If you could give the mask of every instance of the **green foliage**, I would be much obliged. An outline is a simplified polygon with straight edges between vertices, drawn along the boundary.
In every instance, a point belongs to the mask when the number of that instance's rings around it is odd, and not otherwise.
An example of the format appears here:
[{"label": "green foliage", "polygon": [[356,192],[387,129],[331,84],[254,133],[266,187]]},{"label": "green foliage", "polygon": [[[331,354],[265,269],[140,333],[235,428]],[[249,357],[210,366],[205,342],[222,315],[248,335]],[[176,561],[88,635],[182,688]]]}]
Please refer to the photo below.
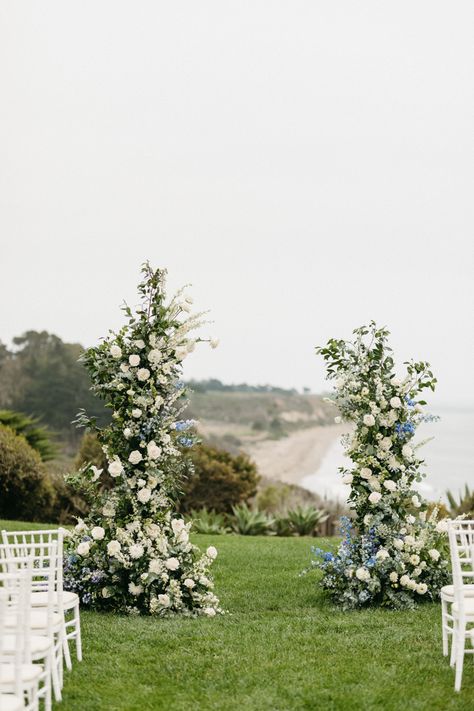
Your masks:
[{"label": "green foliage", "polygon": [[21,519],[35,521],[49,520],[54,502],[55,496],[51,481],[38,453],[29,445],[23,437],[18,435],[9,428],[0,424],[0,516],[12,519]]},{"label": "green foliage", "polygon": [[293,532],[301,536],[312,535],[316,535],[318,526],[327,520],[328,516],[325,511],[316,508],[312,506],[299,506],[288,511],[287,516],[288,521]]},{"label": "green foliage", "polygon": [[464,492],[459,492],[459,499],[458,501],[450,490],[446,490],[446,496],[448,500],[450,508],[449,514],[453,517],[461,515],[474,515],[474,493],[466,482]]},{"label": "green foliage", "polygon": [[6,351],[3,345],[3,355],[0,359],[0,407],[13,409],[39,418],[55,431],[73,442],[77,440],[79,436],[71,423],[80,407],[86,407],[88,412],[102,423],[108,422],[110,418],[102,403],[91,393],[89,376],[78,360],[83,350],[79,344],[64,343],[59,337],[45,332],[29,331],[13,340],[15,347],[14,352]]},{"label": "green foliage", "polygon": [[205,509],[199,510],[190,510],[190,519],[193,523],[193,531],[200,534],[206,534],[219,535],[228,532],[228,527],[226,524],[226,519],[223,514],[213,511],[209,511]]},{"label": "green foliage", "polygon": [[79,449],[75,461],[75,465],[78,470],[87,465],[91,464],[96,466],[97,468],[106,469],[107,465],[107,459],[95,432],[85,432],[80,443]]},{"label": "green foliage", "polygon": [[273,526],[274,520],[262,512],[252,509],[246,504],[241,504],[232,508],[233,516],[231,520],[232,529],[238,534],[251,536],[268,534]]},{"label": "green foliage", "polygon": [[233,506],[246,501],[255,495],[259,478],[257,472],[256,466],[248,456],[244,454],[233,455],[226,451],[204,444],[199,444],[191,451],[190,456],[193,467],[188,478],[183,485],[183,496],[179,503],[181,510],[186,511],[205,508],[221,513],[227,513],[231,511]]},{"label": "green foliage", "polygon": [[52,441],[51,435],[45,427],[41,427],[37,418],[30,417],[22,413],[16,412],[9,410],[0,410],[0,424],[8,427],[16,433],[23,436],[31,447],[38,452],[43,461],[53,460],[57,453],[57,447]]}]

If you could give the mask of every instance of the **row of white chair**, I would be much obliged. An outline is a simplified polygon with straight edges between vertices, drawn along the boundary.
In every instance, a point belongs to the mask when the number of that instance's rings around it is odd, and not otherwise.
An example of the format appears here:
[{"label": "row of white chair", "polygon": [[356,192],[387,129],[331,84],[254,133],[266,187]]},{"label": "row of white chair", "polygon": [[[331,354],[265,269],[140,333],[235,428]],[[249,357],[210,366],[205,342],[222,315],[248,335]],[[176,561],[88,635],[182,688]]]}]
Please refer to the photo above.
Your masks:
[{"label": "row of white chair", "polygon": [[474,520],[450,520],[448,524],[448,533],[453,580],[453,584],[443,587],[441,591],[443,655],[449,656],[449,639],[451,639],[450,665],[455,668],[455,691],[460,691],[462,680],[464,658],[465,654],[474,654]]},{"label": "row of white chair", "polygon": [[0,547],[0,711],[9,711],[16,708],[37,711],[40,699],[46,711],[50,711],[52,706],[52,690],[56,700],[60,702],[63,683],[63,660],[69,670],[72,666],[69,641],[75,641],[77,660],[82,658],[79,600],[78,594],[63,590],[63,529],[51,530],[8,532],[2,530],[2,543]]}]

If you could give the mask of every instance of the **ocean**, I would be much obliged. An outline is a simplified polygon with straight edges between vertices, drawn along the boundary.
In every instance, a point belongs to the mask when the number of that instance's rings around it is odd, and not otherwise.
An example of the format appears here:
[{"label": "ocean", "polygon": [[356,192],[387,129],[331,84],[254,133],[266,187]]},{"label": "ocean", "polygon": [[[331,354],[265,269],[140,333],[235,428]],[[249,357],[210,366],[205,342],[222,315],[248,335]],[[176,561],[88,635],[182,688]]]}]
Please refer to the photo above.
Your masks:
[{"label": "ocean", "polygon": [[[451,408],[445,407],[435,410],[441,419],[432,423],[425,423],[418,428],[415,442],[434,437],[431,441],[418,450],[419,455],[424,457],[426,477],[418,486],[421,494],[430,501],[446,500],[446,490],[450,489],[457,499],[458,492],[464,489],[465,483],[474,490],[474,409]],[[350,488],[340,482],[339,466],[348,466],[350,462],[344,457],[341,443],[337,440],[332,445],[324,457],[320,467],[315,474],[305,477],[301,482],[302,486],[328,499],[346,500]]]}]

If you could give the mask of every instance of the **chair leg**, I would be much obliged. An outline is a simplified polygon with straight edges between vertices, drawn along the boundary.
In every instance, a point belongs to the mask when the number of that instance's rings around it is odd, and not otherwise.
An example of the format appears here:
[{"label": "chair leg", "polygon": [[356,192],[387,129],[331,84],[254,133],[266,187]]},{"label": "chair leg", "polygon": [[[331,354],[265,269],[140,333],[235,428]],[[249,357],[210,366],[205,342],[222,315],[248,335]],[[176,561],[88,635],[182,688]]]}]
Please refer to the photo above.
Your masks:
[{"label": "chair leg", "polygon": [[456,652],[458,636],[458,625],[457,620],[453,620],[452,637],[451,646],[450,665],[452,668],[455,666],[456,660]]},{"label": "chair leg", "polygon": [[80,616],[79,601],[74,608],[75,634],[76,632],[76,655],[78,661],[82,661],[82,648],[81,627]]},{"label": "chair leg", "polygon": [[[52,653],[52,680],[53,684],[54,696],[56,701],[61,701],[62,699],[59,664],[58,657],[56,652],[57,648],[56,640],[54,640],[53,648]],[[62,650],[60,646],[59,650],[62,659]]]},{"label": "chair leg", "polygon": [[456,652],[456,659],[455,682],[455,691],[458,692],[460,691],[461,687],[463,668],[464,657],[465,643],[465,624],[459,623],[457,631]]},{"label": "chair leg", "polygon": [[72,669],[72,664],[68,641],[67,636],[67,631],[64,625],[63,632],[63,642],[62,640],[63,648],[64,659],[66,667],[69,671]]},{"label": "chair leg", "polygon": [[447,626],[448,622],[447,617],[447,605],[446,601],[442,599],[441,607],[442,609],[442,642],[443,656],[447,657],[449,652],[448,637]]},{"label": "chair leg", "polygon": [[51,711],[52,707],[52,660],[53,654],[51,650],[48,654],[45,660],[45,670],[46,674],[45,689],[45,711]]}]

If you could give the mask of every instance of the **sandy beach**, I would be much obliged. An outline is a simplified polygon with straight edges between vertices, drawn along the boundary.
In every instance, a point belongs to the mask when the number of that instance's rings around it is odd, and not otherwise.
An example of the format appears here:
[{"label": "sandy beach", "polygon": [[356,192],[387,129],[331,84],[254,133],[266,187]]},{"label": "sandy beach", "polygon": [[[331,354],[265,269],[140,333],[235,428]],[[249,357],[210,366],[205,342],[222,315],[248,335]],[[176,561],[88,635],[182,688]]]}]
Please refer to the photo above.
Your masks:
[{"label": "sandy beach", "polygon": [[326,453],[335,439],[339,438],[347,429],[347,425],[330,425],[328,426],[317,426],[301,430],[279,440],[267,440],[247,445],[246,450],[255,461],[260,474],[267,478],[293,484],[300,484],[305,477],[316,473]]}]

